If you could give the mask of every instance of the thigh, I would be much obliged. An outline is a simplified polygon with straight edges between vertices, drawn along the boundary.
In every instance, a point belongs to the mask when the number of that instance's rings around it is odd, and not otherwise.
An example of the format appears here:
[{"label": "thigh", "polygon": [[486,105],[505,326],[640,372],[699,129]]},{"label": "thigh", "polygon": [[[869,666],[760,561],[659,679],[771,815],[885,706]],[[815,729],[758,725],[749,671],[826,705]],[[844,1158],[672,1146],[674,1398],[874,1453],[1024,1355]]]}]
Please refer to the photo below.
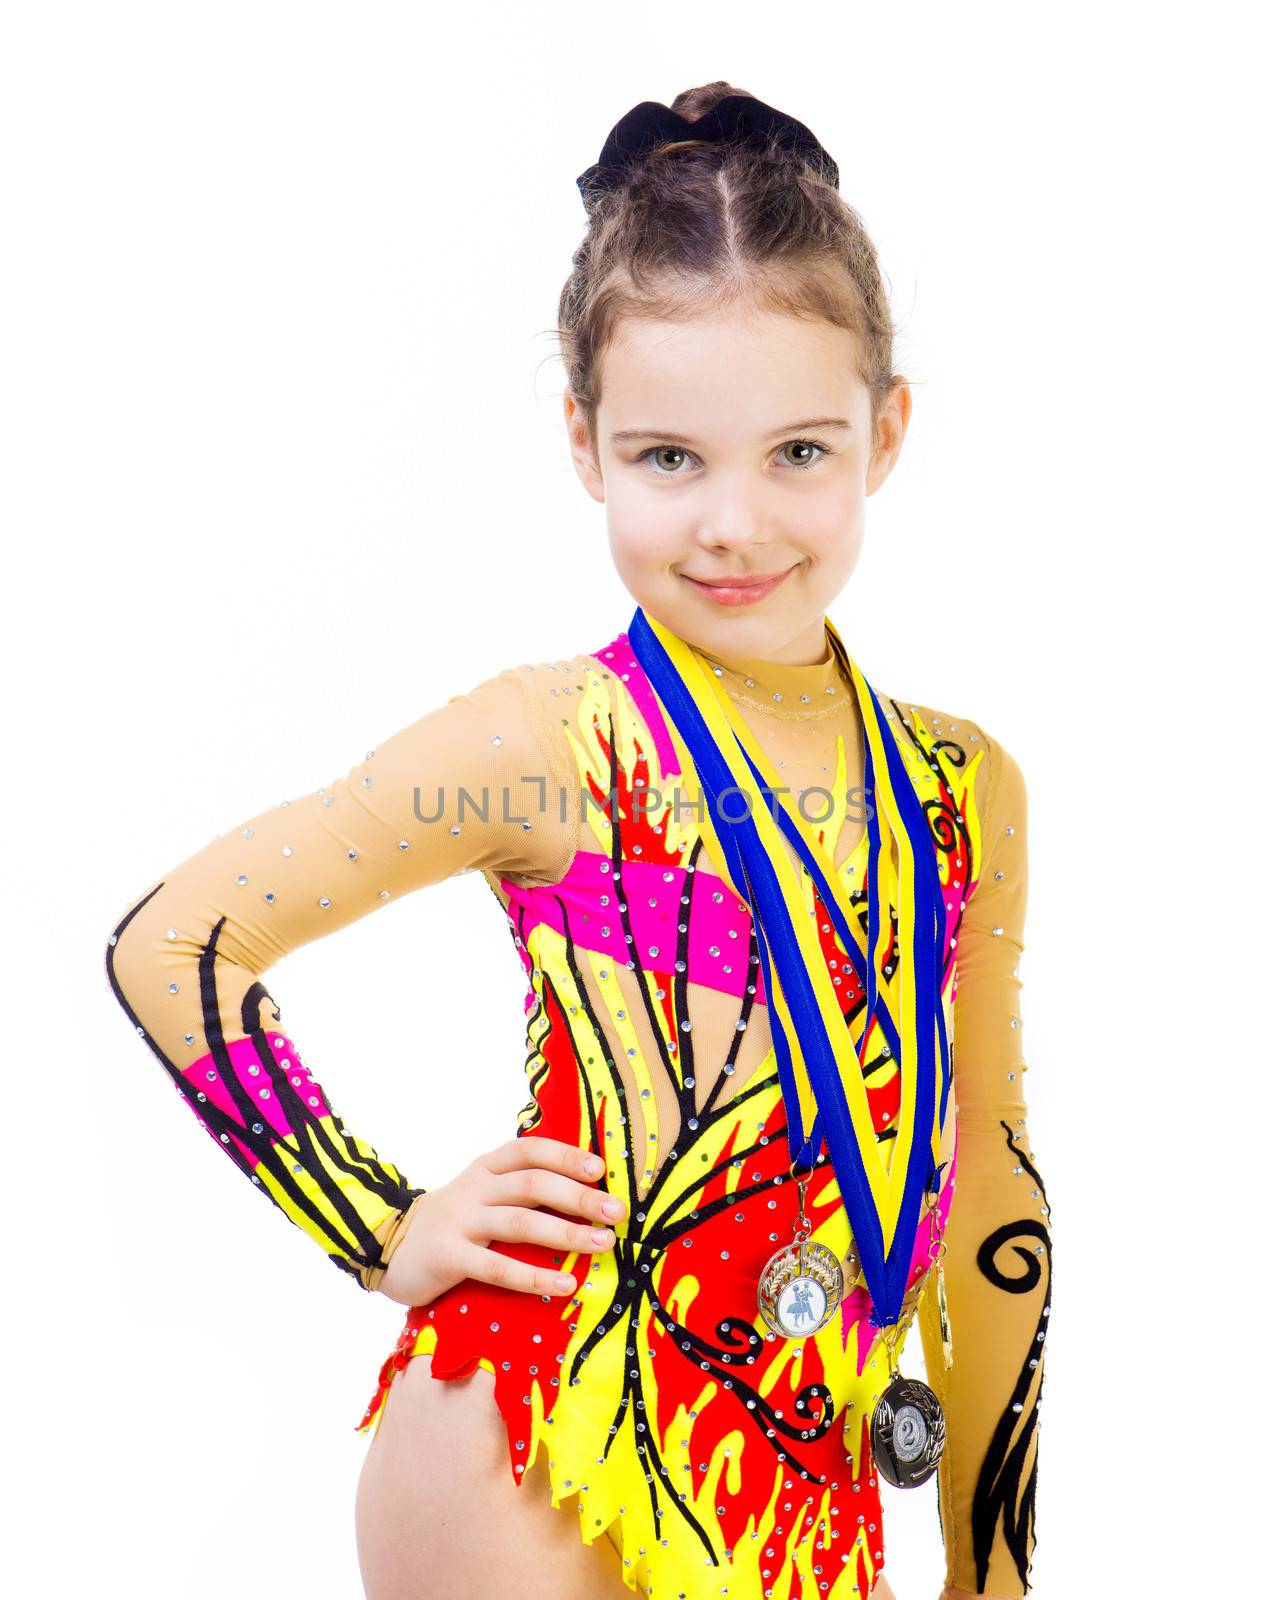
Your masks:
[{"label": "thigh", "polygon": [[421,1600],[447,1593],[451,1600],[496,1600],[514,1589],[525,1600],[600,1600],[627,1592],[615,1547],[605,1535],[587,1545],[581,1538],[575,1498],[553,1507],[545,1460],[540,1453],[520,1485],[512,1479],[506,1431],[494,1400],[492,1375],[481,1368],[465,1380],[440,1380],[429,1374],[430,1354],[422,1354],[397,1373],[382,1403],[387,1409],[372,1439],[359,1478],[356,1502],[357,1547],[366,1600]]}]

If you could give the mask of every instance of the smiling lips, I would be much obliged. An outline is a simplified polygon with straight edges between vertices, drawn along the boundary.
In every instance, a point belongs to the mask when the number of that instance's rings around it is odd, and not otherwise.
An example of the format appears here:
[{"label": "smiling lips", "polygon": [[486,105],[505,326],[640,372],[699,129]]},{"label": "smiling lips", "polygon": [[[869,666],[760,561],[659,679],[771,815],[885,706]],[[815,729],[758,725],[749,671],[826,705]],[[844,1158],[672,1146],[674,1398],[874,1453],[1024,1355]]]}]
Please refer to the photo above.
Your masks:
[{"label": "smiling lips", "polygon": [[743,606],[755,603],[773,592],[795,570],[793,566],[779,573],[738,577],[723,577],[712,580],[699,580],[687,574],[682,575],[701,592],[716,603],[725,606]]}]

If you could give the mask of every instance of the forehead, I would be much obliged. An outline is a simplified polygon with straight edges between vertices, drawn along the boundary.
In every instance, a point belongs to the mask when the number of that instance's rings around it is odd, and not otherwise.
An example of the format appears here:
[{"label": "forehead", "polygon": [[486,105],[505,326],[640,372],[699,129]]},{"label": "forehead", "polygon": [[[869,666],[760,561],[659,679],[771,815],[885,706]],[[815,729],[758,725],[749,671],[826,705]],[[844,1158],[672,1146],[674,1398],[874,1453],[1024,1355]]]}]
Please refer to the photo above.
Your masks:
[{"label": "forehead", "polygon": [[853,334],[826,322],[771,311],[733,307],[677,320],[624,318],[602,359],[600,411],[612,428],[649,427],[709,431],[712,426],[767,430],[785,418],[812,415],[855,416],[866,392],[857,370]]}]

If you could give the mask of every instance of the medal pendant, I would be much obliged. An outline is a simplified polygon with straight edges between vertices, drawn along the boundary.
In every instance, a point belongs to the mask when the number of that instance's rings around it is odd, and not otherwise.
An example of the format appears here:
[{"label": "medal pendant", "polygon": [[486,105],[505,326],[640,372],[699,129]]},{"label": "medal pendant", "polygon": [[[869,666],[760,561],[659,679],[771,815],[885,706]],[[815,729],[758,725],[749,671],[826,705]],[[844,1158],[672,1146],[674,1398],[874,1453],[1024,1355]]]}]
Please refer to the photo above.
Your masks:
[{"label": "medal pendant", "polygon": [[929,1480],[938,1466],[944,1448],[946,1433],[944,1414],[936,1395],[927,1384],[895,1373],[879,1399],[872,1416],[871,1433],[876,1464],[880,1473],[898,1488],[915,1488]]},{"label": "medal pendant", "polygon": [[939,1256],[937,1263],[937,1293],[940,1333],[942,1344],[944,1365],[947,1370],[953,1366],[953,1347],[942,1263]]},{"label": "medal pendant", "polygon": [[763,1319],[774,1332],[786,1338],[802,1338],[817,1332],[831,1320],[840,1304],[845,1286],[840,1258],[827,1247],[808,1238],[812,1222],[803,1214],[806,1180],[799,1179],[799,1214],[794,1224],[795,1239],[775,1252],[765,1265],[759,1281],[758,1304]]}]

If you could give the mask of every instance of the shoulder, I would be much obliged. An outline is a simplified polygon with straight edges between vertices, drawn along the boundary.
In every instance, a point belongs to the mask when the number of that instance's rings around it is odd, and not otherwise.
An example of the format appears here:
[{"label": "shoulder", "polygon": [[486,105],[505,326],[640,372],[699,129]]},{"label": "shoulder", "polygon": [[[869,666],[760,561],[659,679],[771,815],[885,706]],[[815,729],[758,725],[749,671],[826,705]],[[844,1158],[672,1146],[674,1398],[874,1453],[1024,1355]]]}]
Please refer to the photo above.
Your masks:
[{"label": "shoulder", "polygon": [[927,762],[952,789],[958,811],[975,817],[984,837],[993,843],[1000,836],[1010,838],[1023,834],[1027,808],[1026,785],[1023,770],[1007,744],[974,718],[915,700],[881,696],[881,702],[903,750],[908,773],[916,762]]},{"label": "shoulder", "polygon": [[518,709],[528,725],[540,735],[560,727],[568,719],[570,706],[588,694],[593,684],[600,676],[600,663],[588,653],[580,653],[537,660],[528,660],[500,668],[468,689],[449,696],[449,705],[472,705],[476,710]]},{"label": "shoulder", "polygon": [[648,680],[635,660],[624,630],[592,650],[582,650],[559,657],[524,662],[499,674],[501,679],[518,684],[530,702],[557,722],[568,717],[565,701],[588,700],[598,704],[615,703],[625,698],[643,701]]}]

